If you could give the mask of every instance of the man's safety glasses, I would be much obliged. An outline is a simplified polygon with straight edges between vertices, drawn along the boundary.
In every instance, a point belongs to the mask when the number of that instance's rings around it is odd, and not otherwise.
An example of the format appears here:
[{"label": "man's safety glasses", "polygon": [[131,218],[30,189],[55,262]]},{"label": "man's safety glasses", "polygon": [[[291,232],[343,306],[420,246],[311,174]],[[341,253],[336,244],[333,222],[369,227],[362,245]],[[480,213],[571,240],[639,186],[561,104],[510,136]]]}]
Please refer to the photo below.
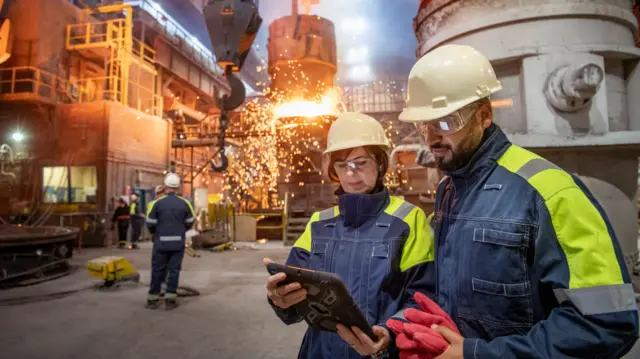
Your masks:
[{"label": "man's safety glasses", "polygon": [[415,123],[416,128],[422,137],[426,139],[429,133],[445,136],[450,135],[464,128],[476,111],[479,105],[476,103],[464,107],[453,113],[438,119],[422,122]]},{"label": "man's safety glasses", "polygon": [[363,171],[375,167],[375,162],[372,158],[368,157],[361,157],[348,161],[334,161],[334,168],[336,172],[341,174],[346,173],[349,169],[354,172],[359,171]]}]

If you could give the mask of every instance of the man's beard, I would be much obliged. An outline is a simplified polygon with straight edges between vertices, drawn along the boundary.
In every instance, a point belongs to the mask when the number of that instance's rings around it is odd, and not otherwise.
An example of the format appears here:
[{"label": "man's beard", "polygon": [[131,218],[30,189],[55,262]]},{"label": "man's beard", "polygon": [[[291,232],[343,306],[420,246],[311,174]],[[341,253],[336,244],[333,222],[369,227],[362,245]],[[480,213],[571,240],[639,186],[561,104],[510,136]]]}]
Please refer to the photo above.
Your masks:
[{"label": "man's beard", "polygon": [[482,141],[482,134],[478,138],[474,137],[468,137],[467,140],[460,143],[460,150],[456,152],[451,147],[437,143],[431,146],[432,149],[437,148],[448,149],[452,154],[451,160],[445,162],[443,158],[435,157],[436,167],[442,171],[451,173],[464,167],[470,162],[476,151]]},{"label": "man's beard", "polygon": [[[449,147],[448,149],[452,152],[452,156],[451,160],[445,162],[443,158],[436,157],[436,167],[441,170],[445,172],[453,172],[457,170],[462,168],[468,164],[475,153],[475,149],[471,150],[464,151],[458,152],[453,152]],[[440,147],[444,149],[444,146]]]}]

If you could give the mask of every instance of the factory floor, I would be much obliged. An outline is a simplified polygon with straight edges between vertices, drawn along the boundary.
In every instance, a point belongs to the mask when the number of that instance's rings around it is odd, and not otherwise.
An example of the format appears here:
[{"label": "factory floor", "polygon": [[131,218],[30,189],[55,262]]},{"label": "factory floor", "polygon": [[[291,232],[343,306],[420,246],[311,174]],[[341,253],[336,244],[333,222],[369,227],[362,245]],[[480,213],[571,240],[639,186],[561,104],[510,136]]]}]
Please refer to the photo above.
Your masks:
[{"label": "factory floor", "polygon": [[[150,243],[143,243],[141,250],[85,249],[75,253],[73,260],[78,269],[69,276],[32,286],[0,291],[0,359],[57,359],[86,358],[99,359],[204,358],[236,359],[257,358],[295,358],[306,326],[303,322],[289,327],[281,323],[266,303],[264,289],[264,281],[267,275],[261,259],[268,256],[279,262],[284,261],[288,252],[278,241],[264,244],[246,245],[237,250],[220,253],[201,251],[201,258],[185,257],[180,284],[196,288],[202,293],[198,297],[182,298],[181,307],[171,312],[160,310],[152,311],[144,308],[147,289],[144,284],[150,281]],[[82,267],[88,260],[107,255],[124,255],[141,272],[141,285],[125,285],[115,291],[103,292],[93,289],[96,283]],[[640,343],[625,357],[640,358]],[[640,288],[640,277],[634,276],[634,280]],[[50,296],[64,291],[66,295]]]},{"label": "factory floor", "polygon": [[[286,327],[276,316],[266,301],[264,283],[267,274],[261,258],[267,256],[277,261],[284,261],[289,251],[280,244],[274,243],[219,253],[202,251],[200,258],[185,257],[180,284],[196,288],[201,292],[199,296],[181,299],[181,307],[171,312],[145,309],[147,286],[128,285],[112,292],[101,292],[87,288],[96,283],[81,266],[90,259],[107,255],[124,255],[141,273],[141,282],[148,283],[150,276],[150,243],[143,243],[141,250],[87,249],[75,253],[73,261],[79,268],[74,274],[51,281],[32,286],[0,291],[0,359],[61,359],[82,358],[103,359],[199,358],[206,359],[295,358],[306,327],[304,323]],[[41,296],[56,292],[81,290],[60,298],[52,297],[44,302],[26,298],[45,299]],[[6,306],[13,299],[32,302],[25,304]]]}]

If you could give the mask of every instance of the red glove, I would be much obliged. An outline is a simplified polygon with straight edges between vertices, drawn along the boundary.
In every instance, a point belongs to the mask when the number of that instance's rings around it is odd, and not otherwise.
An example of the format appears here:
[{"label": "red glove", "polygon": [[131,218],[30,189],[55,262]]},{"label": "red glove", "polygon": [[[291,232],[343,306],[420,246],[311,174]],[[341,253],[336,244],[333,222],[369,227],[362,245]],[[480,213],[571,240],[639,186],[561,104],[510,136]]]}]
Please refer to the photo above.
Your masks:
[{"label": "red glove", "polygon": [[400,351],[401,359],[432,359],[443,353],[449,347],[449,343],[438,333],[431,329],[432,324],[444,326],[460,334],[455,324],[448,314],[442,310],[439,306],[425,295],[420,293],[415,293],[414,298],[422,311],[411,308],[404,310],[404,316],[410,323],[404,323],[398,320],[392,319],[388,320],[386,324],[396,335],[396,345]]},{"label": "red glove", "polygon": [[394,319],[389,319],[386,324],[396,335],[396,345],[400,352],[400,359],[433,359],[441,354],[448,348],[449,344],[440,334],[434,331],[430,327],[409,323],[404,323]]},{"label": "red glove", "polygon": [[419,324],[430,328],[433,325],[444,326],[459,334],[460,333],[455,324],[448,314],[442,310],[439,306],[425,295],[421,293],[416,292],[414,298],[418,305],[421,307],[422,311],[411,308],[405,310],[404,315],[407,320],[408,321],[415,324]]}]

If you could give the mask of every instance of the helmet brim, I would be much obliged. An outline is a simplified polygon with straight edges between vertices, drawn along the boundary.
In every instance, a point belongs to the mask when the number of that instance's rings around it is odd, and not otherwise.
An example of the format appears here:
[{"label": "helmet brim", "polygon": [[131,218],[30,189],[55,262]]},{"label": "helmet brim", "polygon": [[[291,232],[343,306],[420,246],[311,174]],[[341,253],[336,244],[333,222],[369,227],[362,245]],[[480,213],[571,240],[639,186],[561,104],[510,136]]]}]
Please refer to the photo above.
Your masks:
[{"label": "helmet brim", "polygon": [[498,81],[497,85],[490,89],[488,96],[474,97],[457,102],[441,108],[436,108],[424,106],[418,107],[407,107],[399,114],[399,120],[403,122],[412,123],[423,122],[435,120],[451,114],[470,104],[483,99],[488,98],[493,94],[503,89],[500,82]]},{"label": "helmet brim", "polygon": [[339,145],[328,148],[322,153],[325,155],[339,151],[361,147],[370,146],[378,146],[382,148],[387,152],[390,146],[388,143],[364,143],[360,140],[355,140],[348,142],[344,142]]},{"label": "helmet brim", "polygon": [[414,123],[430,121],[438,119],[444,117],[453,113],[464,107],[466,105],[464,103],[458,106],[448,106],[444,108],[435,109],[431,107],[413,107],[404,109],[399,116],[399,121],[410,123]]}]

